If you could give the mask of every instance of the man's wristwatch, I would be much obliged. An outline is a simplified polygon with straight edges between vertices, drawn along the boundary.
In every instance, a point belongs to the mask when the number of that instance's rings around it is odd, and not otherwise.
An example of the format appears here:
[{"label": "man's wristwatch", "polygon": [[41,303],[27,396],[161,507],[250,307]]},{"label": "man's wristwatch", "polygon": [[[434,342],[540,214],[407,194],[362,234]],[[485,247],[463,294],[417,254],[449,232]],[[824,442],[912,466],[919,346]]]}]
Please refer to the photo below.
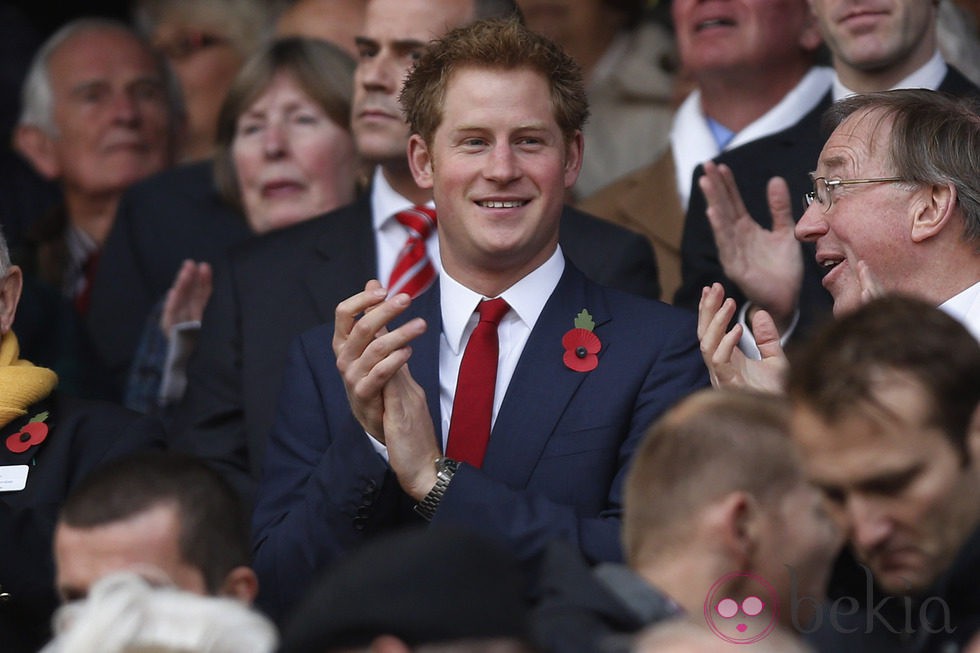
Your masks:
[{"label": "man's wristwatch", "polygon": [[414,510],[427,521],[431,520],[450,483],[460,464],[460,462],[441,456],[435,459],[436,474],[437,478],[434,486],[422,500],[414,506]]}]

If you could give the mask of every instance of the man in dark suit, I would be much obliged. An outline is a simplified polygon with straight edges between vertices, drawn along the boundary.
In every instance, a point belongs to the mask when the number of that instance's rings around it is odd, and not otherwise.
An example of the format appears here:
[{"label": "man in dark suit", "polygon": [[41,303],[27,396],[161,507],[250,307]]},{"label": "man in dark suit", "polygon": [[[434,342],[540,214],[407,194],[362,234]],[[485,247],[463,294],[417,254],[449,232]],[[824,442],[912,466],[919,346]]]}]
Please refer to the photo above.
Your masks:
[{"label": "man in dark suit", "polygon": [[163,447],[163,429],[157,420],[141,416],[111,404],[76,399],[57,390],[58,378],[52,370],[34,365],[19,357],[19,344],[12,328],[23,281],[20,268],[11,264],[5,240],[0,236],[0,421],[0,597],[0,645],[5,653],[35,652],[49,636],[49,621],[58,601],[54,589],[55,574],[51,550],[56,514],[67,493],[101,463],[135,451]]},{"label": "man in dark suit", "polygon": [[[431,204],[431,191],[417,187],[405,159],[408,130],[396,101],[405,72],[428,42],[449,27],[483,17],[508,15],[514,9],[510,0],[475,3],[471,0],[443,0],[422,5],[389,0],[371,0],[359,46],[363,51],[355,76],[353,131],[361,158],[377,164],[370,192],[350,205],[316,219],[243,243],[215,273],[214,290],[204,317],[197,349],[189,367],[187,396],[178,410],[173,446],[207,459],[235,484],[246,501],[252,501],[261,466],[265,440],[271,426],[289,342],[304,330],[333,319],[336,304],[360,290],[370,278],[388,279],[407,232],[393,214],[414,204]],[[568,208],[563,217],[562,249],[591,279],[651,298],[659,294],[651,246],[640,236]],[[426,240],[435,260],[436,236],[433,232]]]},{"label": "man in dark suit", "polygon": [[402,292],[392,296],[375,280],[336,308],[336,322],[304,333],[290,350],[276,422],[270,436],[254,518],[256,570],[268,592],[262,600],[275,614],[283,614],[304,589],[301,580],[379,531],[430,522],[485,532],[530,560],[556,537],[570,541],[592,561],[622,558],[619,533],[623,483],[632,453],[647,426],[676,401],[706,382],[689,315],[666,305],[602,287],[586,278],[563,254],[558,237],[564,194],[577,178],[582,156],[581,126],[588,112],[580,70],[556,45],[512,21],[483,21],[455,30],[423,52],[408,77],[400,98],[411,128],[407,160],[418,187],[431,190],[440,211],[439,246],[442,267],[437,284],[414,300]]},{"label": "man in dark suit", "polygon": [[[769,310],[783,334],[788,330],[803,333],[830,316],[831,298],[821,285],[824,272],[816,262],[813,244],[803,243],[803,265],[797,261],[800,244],[794,239],[793,228],[805,210],[801,198],[813,188],[809,175],[829,134],[821,128],[821,117],[832,102],[850,94],[913,87],[931,88],[961,96],[980,96],[980,90],[942,60],[936,45],[936,5],[929,0],[900,0],[892,11],[864,17],[869,26],[859,27],[860,20],[834,20],[841,10],[838,0],[817,0],[810,3],[832,55],[836,78],[830,93],[792,128],[725,153],[694,173],[703,193],[692,193],[682,244],[682,285],[674,299],[678,305],[697,308],[704,287],[719,281],[743,312],[739,320],[747,323],[752,306]],[[716,211],[715,225],[710,222],[706,211],[713,205],[712,195],[736,197],[740,189],[744,208],[732,213]],[[741,347],[749,353],[756,348],[746,328]],[[780,178],[770,191],[766,191],[773,177]]]}]

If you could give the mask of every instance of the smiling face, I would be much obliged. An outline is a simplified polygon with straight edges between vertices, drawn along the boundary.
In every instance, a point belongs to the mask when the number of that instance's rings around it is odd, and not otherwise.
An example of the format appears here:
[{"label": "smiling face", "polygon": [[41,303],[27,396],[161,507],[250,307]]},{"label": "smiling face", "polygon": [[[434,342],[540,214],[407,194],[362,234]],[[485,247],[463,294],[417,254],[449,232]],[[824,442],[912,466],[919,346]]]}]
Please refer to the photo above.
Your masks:
[{"label": "smiling face", "polygon": [[793,420],[793,437],[801,448],[809,478],[823,492],[830,514],[839,523],[859,561],[869,567],[879,585],[892,594],[914,594],[924,592],[950,565],[969,534],[977,527],[980,516],[975,499],[980,488],[980,472],[977,468],[978,436],[975,432],[968,440],[967,460],[942,430],[931,423],[932,400],[922,384],[907,375],[895,372],[881,375],[873,395],[878,406],[865,401],[829,422],[804,403],[797,406]]},{"label": "smiling face", "polygon": [[567,143],[555,119],[548,82],[541,74],[526,68],[508,70],[460,67],[449,80],[442,109],[442,119],[429,144],[413,134],[408,150],[415,182],[422,188],[432,188],[439,215],[440,250],[444,269],[457,281],[493,297],[544,262],[555,250],[565,191],[575,183],[581,163],[582,137],[579,131]]},{"label": "smiling face", "polygon": [[835,66],[845,85],[856,87],[853,79],[867,73],[882,76],[878,88],[855,88],[862,91],[884,90],[925,64],[935,51],[936,3],[931,0],[809,0],[824,39],[834,56]]},{"label": "smiling face", "polygon": [[[840,186],[831,190],[833,198],[830,209],[818,202],[811,204],[795,227],[798,240],[816,243],[816,261],[827,271],[822,283],[834,299],[834,314],[839,315],[852,311],[863,303],[857,263],[864,260],[872,276],[886,291],[900,291],[907,284],[913,252],[912,225],[917,190],[905,182],[883,182]],[[834,131],[821,152],[815,176],[844,180],[880,178],[896,176],[886,149],[891,133],[890,120],[879,121],[876,114],[863,110],[852,114]]]},{"label": "smiling face", "polygon": [[356,70],[352,114],[352,128],[360,155],[366,162],[406,166],[406,145],[410,133],[397,100],[405,77],[429,41],[438,38],[447,31],[468,21],[473,15],[472,0],[372,0],[368,3],[363,32],[356,39],[358,62]]},{"label": "smiling face", "polygon": [[773,64],[787,59],[798,61],[804,49],[814,49],[819,42],[814,29],[807,26],[807,9],[804,0],[675,0],[671,5],[680,56],[683,66],[697,77],[714,74],[730,74],[747,68],[772,70]]},{"label": "smiling face", "polygon": [[48,143],[39,169],[47,176],[61,179],[68,193],[91,196],[119,193],[132,183],[162,169],[170,163],[172,155],[171,115],[161,72],[150,51],[135,37],[119,29],[99,28],[85,30],[71,37],[53,52],[49,61],[48,70],[53,98],[55,134],[44,136]]},{"label": "smiling face", "polygon": [[352,137],[349,132],[328,117],[323,107],[309,97],[290,74],[279,71],[266,89],[239,118],[232,146],[232,155],[246,216],[254,232],[261,233],[310,218],[350,202],[354,197],[357,168]]}]

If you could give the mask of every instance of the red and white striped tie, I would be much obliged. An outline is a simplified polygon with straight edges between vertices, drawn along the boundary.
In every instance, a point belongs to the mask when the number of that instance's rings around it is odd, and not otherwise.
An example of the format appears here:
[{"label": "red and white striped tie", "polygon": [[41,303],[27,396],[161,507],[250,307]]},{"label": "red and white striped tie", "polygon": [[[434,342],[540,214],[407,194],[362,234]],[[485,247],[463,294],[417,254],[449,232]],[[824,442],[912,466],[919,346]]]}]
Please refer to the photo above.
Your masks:
[{"label": "red and white striped tie", "polygon": [[416,206],[410,209],[400,212],[394,216],[408,231],[409,235],[397,258],[388,283],[389,297],[399,293],[406,293],[414,298],[427,289],[436,278],[436,271],[428,255],[425,243],[432,231],[436,226],[436,215],[433,209],[423,206]]}]

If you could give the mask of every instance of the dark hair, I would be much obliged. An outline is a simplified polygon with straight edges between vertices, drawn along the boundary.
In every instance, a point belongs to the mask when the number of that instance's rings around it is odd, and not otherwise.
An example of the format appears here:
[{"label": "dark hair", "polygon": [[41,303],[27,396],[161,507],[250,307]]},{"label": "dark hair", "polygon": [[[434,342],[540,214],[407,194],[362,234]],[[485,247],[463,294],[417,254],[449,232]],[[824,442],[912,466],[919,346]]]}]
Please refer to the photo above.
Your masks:
[{"label": "dark hair", "polygon": [[275,40],[251,57],[239,72],[228,91],[218,116],[214,162],[215,182],[223,199],[238,209],[242,208],[240,193],[232,152],[239,119],[265,91],[278,73],[288,73],[311,99],[321,106],[328,117],[341,128],[349,131],[353,80],[354,62],[348,54],[337,46],[322,40],[302,37],[289,37]]},{"label": "dark hair", "polygon": [[549,82],[554,115],[565,139],[569,141],[584,125],[589,113],[581,69],[558,45],[525,27],[516,18],[483,20],[452,30],[425,50],[406,80],[399,100],[411,129],[429,143],[442,120],[442,108],[449,80],[457,70],[467,67],[507,70],[529,68],[543,75]]},{"label": "dark hair", "polygon": [[60,521],[73,528],[92,528],[125,520],[157,506],[170,504],[176,507],[180,524],[179,549],[184,561],[201,570],[209,592],[217,594],[229,572],[237,566],[249,565],[249,543],[246,522],[238,496],[227,482],[200,460],[187,455],[170,452],[151,452],[120,458],[99,468],[77,485],[67,499],[60,513]]},{"label": "dark hair", "polygon": [[894,168],[894,174],[906,181],[924,184],[954,185],[957,192],[957,202],[964,214],[966,238],[980,242],[980,106],[975,99],[954,97],[940,92],[922,89],[905,89],[855,95],[837,102],[824,115],[824,127],[827,134],[855,113],[866,112],[876,119],[875,131],[883,124],[891,124],[890,138],[885,150]]},{"label": "dark hair", "polygon": [[877,412],[888,411],[875,397],[882,373],[910,375],[930,395],[932,407],[930,422],[942,430],[967,461],[966,437],[972,417],[980,401],[980,344],[962,324],[934,306],[918,299],[894,295],[873,300],[824,328],[791,359],[787,390],[792,400],[812,410],[829,423],[869,405]]}]

